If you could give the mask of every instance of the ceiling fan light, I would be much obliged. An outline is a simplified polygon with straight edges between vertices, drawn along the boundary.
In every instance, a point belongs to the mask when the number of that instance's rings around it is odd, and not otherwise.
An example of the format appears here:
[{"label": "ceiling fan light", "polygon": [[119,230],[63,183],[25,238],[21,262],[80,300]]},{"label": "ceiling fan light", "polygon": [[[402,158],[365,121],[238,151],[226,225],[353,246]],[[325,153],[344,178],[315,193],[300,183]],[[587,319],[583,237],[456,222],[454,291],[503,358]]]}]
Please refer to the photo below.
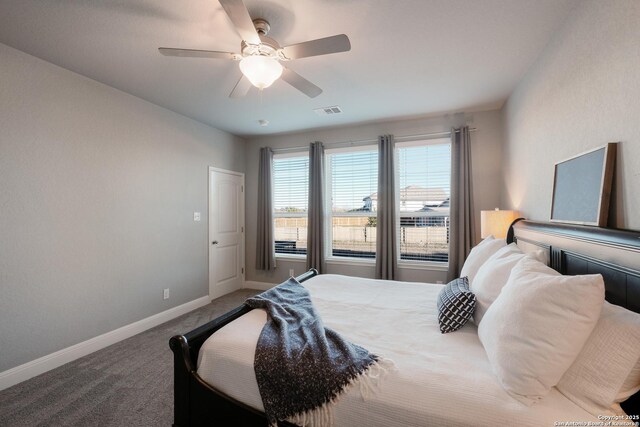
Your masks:
[{"label": "ceiling fan light", "polygon": [[241,60],[239,66],[241,71],[256,88],[263,89],[269,86],[282,75],[283,69],[282,65],[275,58],[258,55],[245,57]]}]

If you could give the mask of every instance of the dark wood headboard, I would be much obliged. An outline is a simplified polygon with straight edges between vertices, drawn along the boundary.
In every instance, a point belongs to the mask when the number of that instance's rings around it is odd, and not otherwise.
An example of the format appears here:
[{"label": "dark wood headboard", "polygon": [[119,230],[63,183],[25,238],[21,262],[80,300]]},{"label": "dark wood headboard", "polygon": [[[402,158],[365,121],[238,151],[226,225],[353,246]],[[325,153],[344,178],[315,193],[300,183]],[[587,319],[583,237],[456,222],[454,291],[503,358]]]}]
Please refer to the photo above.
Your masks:
[{"label": "dark wood headboard", "polygon": [[602,273],[605,283],[607,301],[636,312],[640,313],[640,232],[599,228],[595,227],[530,221],[524,220],[513,224],[513,239],[524,252],[534,249],[542,249],[547,253],[549,266],[561,273],[569,275]]}]

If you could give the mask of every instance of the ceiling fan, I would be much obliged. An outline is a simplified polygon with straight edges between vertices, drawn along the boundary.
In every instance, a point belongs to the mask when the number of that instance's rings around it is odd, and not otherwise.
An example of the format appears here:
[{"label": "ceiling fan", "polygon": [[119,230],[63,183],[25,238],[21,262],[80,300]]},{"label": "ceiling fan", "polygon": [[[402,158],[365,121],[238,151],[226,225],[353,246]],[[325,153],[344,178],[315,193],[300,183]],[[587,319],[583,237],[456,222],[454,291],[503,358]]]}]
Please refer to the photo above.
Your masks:
[{"label": "ceiling fan", "polygon": [[241,47],[241,53],[236,53],[202,50],[159,47],[160,53],[166,56],[209,58],[218,58],[239,61],[239,67],[243,75],[230,94],[231,98],[241,97],[247,94],[252,85],[261,90],[269,86],[280,77],[290,85],[312,98],[322,94],[322,89],[280,63],[291,60],[334,53],[349,51],[351,47],[349,39],[346,35],[342,34],[282,47],[272,38],[267,37],[270,27],[269,23],[262,18],[252,19],[242,0],[219,0],[223,8],[239,34],[242,38]]}]

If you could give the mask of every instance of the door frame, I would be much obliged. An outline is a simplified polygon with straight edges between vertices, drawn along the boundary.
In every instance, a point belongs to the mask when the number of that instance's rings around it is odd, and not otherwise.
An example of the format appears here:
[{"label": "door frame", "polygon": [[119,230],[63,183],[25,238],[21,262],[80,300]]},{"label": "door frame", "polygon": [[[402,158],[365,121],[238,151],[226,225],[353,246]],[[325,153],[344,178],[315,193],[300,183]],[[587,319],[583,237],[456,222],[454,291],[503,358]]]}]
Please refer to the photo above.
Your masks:
[{"label": "door frame", "polygon": [[208,249],[207,253],[208,277],[208,294],[210,299],[214,299],[223,296],[212,293],[211,281],[212,281],[211,273],[213,269],[212,266],[212,226],[211,222],[212,208],[212,190],[211,185],[213,173],[223,173],[241,177],[241,190],[242,196],[239,208],[240,218],[240,222],[242,230],[240,263],[241,265],[241,279],[242,281],[241,288],[244,288],[246,270],[245,259],[246,242],[245,205],[245,174],[241,172],[233,171],[215,167],[209,165],[207,177],[208,181],[207,186],[208,190],[207,217],[207,243]]}]

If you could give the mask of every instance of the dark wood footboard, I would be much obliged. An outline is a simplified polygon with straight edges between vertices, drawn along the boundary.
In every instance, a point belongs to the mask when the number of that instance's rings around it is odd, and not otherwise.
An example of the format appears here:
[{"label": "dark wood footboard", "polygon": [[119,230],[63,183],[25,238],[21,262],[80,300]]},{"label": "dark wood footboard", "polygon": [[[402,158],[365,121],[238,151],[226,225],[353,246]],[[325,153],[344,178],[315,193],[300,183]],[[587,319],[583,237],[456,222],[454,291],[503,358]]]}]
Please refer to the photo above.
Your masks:
[{"label": "dark wood footboard", "polygon": [[[169,342],[170,347],[174,354],[174,426],[178,427],[195,426],[267,426],[267,421],[263,412],[254,409],[237,400],[230,397],[211,386],[201,379],[197,373],[197,360],[199,351],[204,342],[215,332],[229,323],[252,310],[244,304],[219,317],[185,334],[172,337]],[[301,283],[319,274],[314,268],[295,278]],[[280,423],[284,426],[293,426],[288,423]]]}]

